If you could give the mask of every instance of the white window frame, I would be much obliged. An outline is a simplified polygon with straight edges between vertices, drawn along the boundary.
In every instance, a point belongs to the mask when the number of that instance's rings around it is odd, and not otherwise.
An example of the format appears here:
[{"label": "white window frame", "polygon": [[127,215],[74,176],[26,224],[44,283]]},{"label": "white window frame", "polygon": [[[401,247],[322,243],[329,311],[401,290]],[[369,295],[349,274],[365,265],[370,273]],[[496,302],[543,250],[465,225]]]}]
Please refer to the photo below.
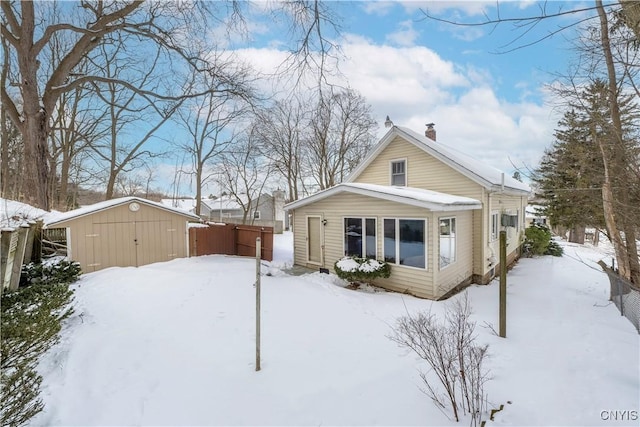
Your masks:
[{"label": "white window frame", "polygon": [[[456,216],[451,216],[447,217],[442,217],[438,218],[438,249],[439,269],[443,270],[452,265],[456,263],[457,259],[457,224],[458,222]],[[450,229],[452,232],[447,239],[453,240],[454,244],[453,256],[451,261],[445,265],[442,265],[441,242],[443,236],[440,232],[440,226],[441,222],[448,220],[454,220],[455,222],[453,227],[451,227],[451,221],[449,224]]]},{"label": "white window frame", "polygon": [[343,252],[343,256],[346,256],[347,251],[345,239],[346,230],[345,229],[345,219],[357,219],[361,220],[363,235],[361,246],[361,252],[363,258],[367,258],[366,230],[366,220],[374,219],[374,230],[375,254],[373,259],[377,259],[378,255],[378,245],[377,241],[378,237],[378,223],[376,217],[368,216],[356,216],[342,216],[342,230]]},{"label": "white window frame", "polygon": [[253,214],[253,219],[255,220],[259,220],[261,219],[261,215],[259,210],[255,210]]},{"label": "white window frame", "polygon": [[[381,233],[383,245],[381,249],[382,259],[392,265],[422,271],[428,271],[429,261],[428,255],[429,251],[428,244],[428,235],[429,231],[428,226],[428,218],[396,217],[383,217],[381,223],[381,227],[382,233]],[[417,267],[404,264],[400,264],[400,255],[399,222],[402,220],[412,220],[423,221],[424,225],[424,234],[423,238],[424,250],[424,267]],[[393,220],[395,223],[395,235],[394,239],[395,243],[395,262],[386,261],[385,256],[385,252],[384,241],[385,237],[384,228],[384,224],[385,220]]]},{"label": "white window frame", "polygon": [[[406,158],[402,158],[400,159],[394,159],[390,160],[389,167],[389,179],[390,185],[395,186],[408,186],[408,163]],[[393,169],[394,164],[400,164],[401,162],[404,166],[404,184],[400,185],[394,184],[393,181],[394,176]],[[398,176],[401,174],[395,174]]]},{"label": "white window frame", "polygon": [[490,231],[490,241],[494,241],[498,240],[499,236],[500,226],[501,221],[500,216],[500,212],[498,211],[493,211],[491,212]]}]

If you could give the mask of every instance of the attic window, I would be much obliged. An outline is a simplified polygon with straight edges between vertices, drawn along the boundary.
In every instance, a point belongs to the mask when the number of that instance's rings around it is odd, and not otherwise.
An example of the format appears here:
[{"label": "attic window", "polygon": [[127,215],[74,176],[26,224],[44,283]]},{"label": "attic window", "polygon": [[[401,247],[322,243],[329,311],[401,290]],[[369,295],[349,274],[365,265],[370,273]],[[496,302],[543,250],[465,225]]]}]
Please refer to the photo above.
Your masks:
[{"label": "attic window", "polygon": [[396,186],[406,186],[406,160],[395,160],[391,162],[391,185]]}]

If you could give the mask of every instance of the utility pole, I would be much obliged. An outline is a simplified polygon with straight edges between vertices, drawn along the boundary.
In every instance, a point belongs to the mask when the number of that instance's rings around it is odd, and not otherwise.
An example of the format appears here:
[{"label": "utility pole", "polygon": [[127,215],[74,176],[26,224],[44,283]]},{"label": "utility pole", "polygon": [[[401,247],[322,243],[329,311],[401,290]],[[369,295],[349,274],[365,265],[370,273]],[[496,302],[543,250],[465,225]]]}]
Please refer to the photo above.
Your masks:
[{"label": "utility pole", "polygon": [[507,284],[507,260],[506,251],[507,247],[506,236],[506,231],[500,231],[500,239],[499,243],[500,247],[500,279],[499,302],[499,336],[506,339],[506,308],[507,300],[506,302]]}]

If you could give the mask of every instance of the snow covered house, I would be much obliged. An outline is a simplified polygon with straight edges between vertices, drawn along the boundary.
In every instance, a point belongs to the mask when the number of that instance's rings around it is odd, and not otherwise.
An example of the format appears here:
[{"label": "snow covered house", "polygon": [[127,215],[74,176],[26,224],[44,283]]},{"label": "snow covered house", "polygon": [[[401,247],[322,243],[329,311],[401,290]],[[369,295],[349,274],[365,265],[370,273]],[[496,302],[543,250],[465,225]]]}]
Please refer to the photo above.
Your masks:
[{"label": "snow covered house", "polygon": [[335,262],[347,255],[374,258],[387,261],[393,268],[389,279],[377,279],[374,284],[393,290],[431,299],[440,299],[458,286],[470,283],[486,284],[496,275],[499,256],[499,231],[506,230],[508,238],[508,263],[515,261],[524,235],[524,214],[530,187],[460,152],[435,141],[435,131],[430,127],[423,136],[403,127],[393,126],[344,183],[285,205],[293,217],[295,264],[312,268],[333,268]]},{"label": "snow covered house", "polygon": [[[280,234],[284,228],[288,227],[286,220],[284,208],[284,201],[285,193],[279,189],[270,194],[264,193],[252,201],[249,211],[246,218],[246,224],[273,227],[275,233]],[[249,204],[248,199],[245,195],[241,195],[242,205],[235,196],[226,196],[216,199],[210,199],[208,203],[210,207],[210,212],[209,219],[215,221],[242,222],[244,215],[244,210]]]},{"label": "snow covered house", "polygon": [[[165,199],[161,199],[160,202],[162,205],[178,209],[189,212],[195,214],[196,206],[196,199],[192,198],[169,198]],[[212,206],[214,199],[201,199],[200,217],[204,219],[209,219],[213,210],[211,206]]]},{"label": "snow covered house", "polygon": [[50,213],[44,217],[45,229],[62,229],[66,233],[67,257],[80,263],[83,272],[91,272],[114,266],[139,266],[188,256],[188,237],[187,222],[192,221],[200,221],[199,217],[189,212],[137,197],[125,197],[96,203],[63,213]]}]

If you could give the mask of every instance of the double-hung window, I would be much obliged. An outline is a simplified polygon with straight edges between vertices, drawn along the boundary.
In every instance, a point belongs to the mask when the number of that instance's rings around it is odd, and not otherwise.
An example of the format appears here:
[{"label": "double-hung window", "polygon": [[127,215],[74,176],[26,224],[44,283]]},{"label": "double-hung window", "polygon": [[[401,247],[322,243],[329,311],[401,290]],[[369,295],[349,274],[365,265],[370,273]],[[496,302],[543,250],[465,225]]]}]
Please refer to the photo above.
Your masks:
[{"label": "double-hung window", "polygon": [[491,215],[491,241],[494,241],[498,239],[499,235],[499,229],[500,219],[499,212],[494,211]]},{"label": "double-hung window", "polygon": [[439,235],[440,259],[440,267],[441,269],[456,261],[456,220],[454,216],[449,218],[439,218],[440,223],[439,226],[440,230]]},{"label": "double-hung window", "polygon": [[388,218],[384,220],[384,260],[389,263],[420,268],[426,268],[426,220],[422,219],[406,219]]},{"label": "double-hung window", "polygon": [[395,160],[391,162],[391,186],[406,186],[406,160]]},{"label": "double-hung window", "polygon": [[371,258],[375,259],[377,250],[376,243],[376,218],[344,218],[344,255],[365,258]]}]

